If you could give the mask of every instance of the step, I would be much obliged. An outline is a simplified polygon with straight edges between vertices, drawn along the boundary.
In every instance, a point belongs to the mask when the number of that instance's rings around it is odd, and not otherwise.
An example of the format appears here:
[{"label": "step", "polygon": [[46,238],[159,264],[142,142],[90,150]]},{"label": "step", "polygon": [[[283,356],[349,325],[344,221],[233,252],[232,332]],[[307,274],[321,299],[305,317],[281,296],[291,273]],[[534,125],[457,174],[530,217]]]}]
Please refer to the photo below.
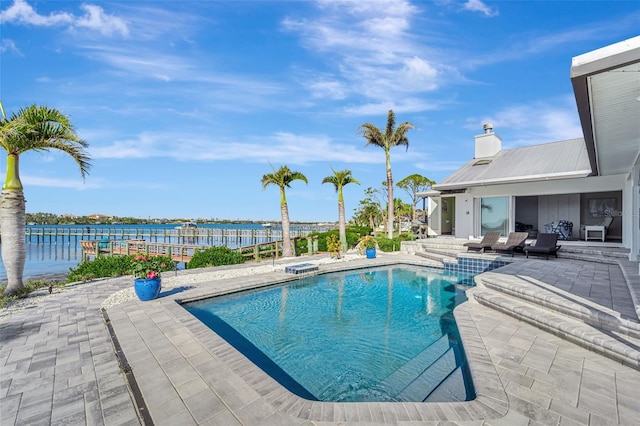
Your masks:
[{"label": "step", "polygon": [[[390,389],[391,393],[395,395],[399,394],[405,389],[421,374],[433,364],[444,354],[450,349],[448,335],[443,335],[415,357],[407,362],[406,364],[394,372],[381,382],[382,387]],[[422,401],[424,397],[420,398],[413,401]]]},{"label": "step", "polygon": [[311,263],[301,263],[303,264],[298,264],[285,267],[285,273],[300,274],[312,272],[318,270],[318,266]]},{"label": "step", "polygon": [[415,254],[420,256],[426,258],[437,261],[441,263],[457,263],[457,255],[452,255],[448,253],[444,253],[439,251],[429,250],[422,251],[417,251]]},{"label": "step", "polygon": [[474,300],[481,304],[492,308],[544,330],[635,369],[640,371],[640,347],[635,339],[613,331],[605,331],[577,319],[515,297],[510,296],[490,289],[477,288],[470,291]]},{"label": "step", "polygon": [[599,329],[615,331],[634,339],[640,339],[640,322],[622,318],[619,313],[584,299],[575,296],[567,292],[540,282],[534,284],[531,280],[525,281],[515,276],[506,276],[499,274],[486,273],[476,277],[481,285],[490,289],[537,305],[547,309],[573,318],[582,321]]},{"label": "step", "polygon": [[449,257],[454,259],[457,258],[458,254],[462,253],[466,253],[466,250],[454,249],[450,249],[437,247],[427,246],[423,246],[422,250],[424,251]]}]

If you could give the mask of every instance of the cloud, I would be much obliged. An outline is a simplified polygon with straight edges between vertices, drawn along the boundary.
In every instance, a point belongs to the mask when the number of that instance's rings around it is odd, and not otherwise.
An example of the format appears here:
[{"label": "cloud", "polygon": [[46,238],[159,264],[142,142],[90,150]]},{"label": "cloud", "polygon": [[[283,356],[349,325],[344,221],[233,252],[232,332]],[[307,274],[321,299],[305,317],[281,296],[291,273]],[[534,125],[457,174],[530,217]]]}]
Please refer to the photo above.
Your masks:
[{"label": "cloud", "polygon": [[20,178],[24,186],[42,187],[63,188],[81,190],[93,189],[101,187],[101,185],[94,182],[90,183],[86,182],[79,178],[73,179],[58,179],[46,177],[31,176],[27,175]]},{"label": "cloud", "polygon": [[[282,21],[282,28],[286,31],[299,34],[301,46],[312,52],[334,60],[325,62],[333,69],[329,79],[326,74],[315,79],[304,79],[307,88],[314,96],[338,99],[354,97],[366,99],[363,104],[402,103],[408,94],[415,96],[437,90],[450,80],[459,78],[459,73],[452,67],[437,60],[440,55],[435,49],[428,47],[428,40],[418,40],[412,21],[419,9],[407,1],[372,2],[330,1],[318,1],[319,16],[309,18],[288,17]],[[344,111],[360,114],[363,109],[356,107]],[[331,88],[340,90],[317,90],[326,87],[327,81],[331,82]],[[413,108],[420,107],[415,102]]]},{"label": "cloud", "polygon": [[537,144],[578,138],[582,137],[582,130],[575,104],[575,100],[571,95],[562,98],[536,102],[532,104],[510,106],[483,118],[468,118],[466,127],[481,133],[482,124],[489,122],[494,125],[494,131],[499,134],[506,131],[512,135],[508,138],[503,138],[503,148],[512,148]]},{"label": "cloud", "polygon": [[87,28],[92,30],[96,30],[105,35],[119,34],[124,37],[129,36],[129,30],[126,22],[122,19],[111,15],[105,14],[102,8],[94,5],[82,4],[81,8],[85,11],[85,15],[80,17],[75,21],[74,25],[81,28]]},{"label": "cloud", "polygon": [[[234,161],[238,160],[246,162],[283,162],[300,165],[315,162],[334,162],[376,164],[380,163],[382,157],[376,152],[364,148],[364,139],[357,144],[338,143],[323,135],[299,135],[288,132],[279,132],[265,136],[257,137],[241,142],[206,138],[199,134],[180,134],[145,132],[134,138],[114,141],[108,145],[97,146],[93,144],[88,150],[93,159],[111,158],[115,159],[170,158],[180,161]],[[197,158],[192,154],[198,152]]]},{"label": "cloud", "polygon": [[66,26],[71,30],[79,28],[89,29],[108,36],[116,34],[127,37],[129,33],[127,23],[123,19],[105,13],[101,6],[86,4],[81,4],[81,8],[85,13],[79,17],[66,12],[53,12],[47,15],[38,14],[33,7],[24,0],[14,0],[13,4],[6,9],[0,12],[0,23],[11,23],[17,25],[29,25],[41,27]]},{"label": "cloud", "polygon": [[23,55],[12,40],[8,39],[2,39],[0,43],[0,52],[2,53],[9,52],[13,52],[19,55],[19,56],[23,56]]},{"label": "cloud", "polygon": [[467,0],[463,5],[463,9],[474,12],[479,12],[489,17],[497,16],[498,14],[497,9],[489,7],[485,3],[480,0]]},{"label": "cloud", "polygon": [[36,26],[52,26],[64,24],[71,24],[73,21],[73,16],[65,12],[52,13],[46,16],[40,15],[28,4],[23,0],[14,0],[14,4],[0,13],[0,23],[5,23],[24,24]]}]

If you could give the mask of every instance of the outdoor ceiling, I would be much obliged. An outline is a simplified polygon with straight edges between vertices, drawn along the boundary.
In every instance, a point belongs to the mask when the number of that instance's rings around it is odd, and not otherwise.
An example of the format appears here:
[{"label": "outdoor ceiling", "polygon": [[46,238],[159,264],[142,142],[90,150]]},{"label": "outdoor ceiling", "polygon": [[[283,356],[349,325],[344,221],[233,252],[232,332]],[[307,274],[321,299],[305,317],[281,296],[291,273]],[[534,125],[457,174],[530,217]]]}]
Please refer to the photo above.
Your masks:
[{"label": "outdoor ceiling", "polygon": [[593,172],[598,175],[612,175],[629,173],[640,157],[640,36],[627,41],[574,58],[574,64],[572,68],[572,80],[586,144]]}]

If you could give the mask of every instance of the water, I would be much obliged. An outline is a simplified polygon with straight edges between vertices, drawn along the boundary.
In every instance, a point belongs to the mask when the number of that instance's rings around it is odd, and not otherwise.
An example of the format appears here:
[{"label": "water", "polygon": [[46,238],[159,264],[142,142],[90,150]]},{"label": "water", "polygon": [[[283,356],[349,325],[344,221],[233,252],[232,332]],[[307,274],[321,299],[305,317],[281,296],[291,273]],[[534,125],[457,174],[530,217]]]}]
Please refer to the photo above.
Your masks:
[{"label": "water", "polygon": [[[70,268],[75,268],[82,260],[82,251],[80,245],[80,238],[59,236],[50,242],[48,237],[43,241],[38,241],[34,238],[31,242],[27,239],[27,253],[24,274],[25,279],[47,276],[64,275],[68,273]],[[90,225],[92,234],[101,229],[119,230],[124,229],[174,229],[178,224],[140,224],[136,225]],[[261,224],[256,223],[226,224],[201,224],[198,228],[249,229],[264,229]],[[234,238],[223,241],[197,241],[196,244],[209,245],[226,245],[232,248],[236,247]],[[86,229],[87,225],[64,225],[46,226],[38,225],[34,226],[28,225],[27,228],[37,228]],[[6,283],[6,273],[4,264],[0,262],[0,283]],[[170,243],[185,243],[185,241],[158,241]],[[93,236],[89,237],[85,236],[85,239],[100,239]],[[247,242],[247,246],[253,242]]]},{"label": "water", "polygon": [[470,276],[444,275],[441,271],[425,268],[402,266],[343,272],[310,277],[275,287],[212,298],[185,304],[185,308],[291,391],[304,398],[323,401],[463,401],[475,397],[452,312],[453,308],[465,299],[463,282],[470,282]]}]

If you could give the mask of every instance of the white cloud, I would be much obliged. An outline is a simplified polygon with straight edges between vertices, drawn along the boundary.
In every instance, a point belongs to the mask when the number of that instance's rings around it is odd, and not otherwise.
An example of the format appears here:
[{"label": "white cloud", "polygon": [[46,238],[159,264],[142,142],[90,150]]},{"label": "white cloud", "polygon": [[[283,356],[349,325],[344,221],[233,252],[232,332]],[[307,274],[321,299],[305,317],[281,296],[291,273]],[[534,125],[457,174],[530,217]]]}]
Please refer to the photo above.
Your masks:
[{"label": "white cloud", "polygon": [[87,4],[81,4],[84,14],[80,16],[75,16],[67,12],[53,12],[47,15],[42,15],[36,12],[36,10],[24,0],[14,0],[13,4],[6,9],[0,12],[0,23],[10,23],[18,25],[28,25],[48,27],[51,26],[66,26],[71,29],[83,28],[93,30],[107,36],[118,34],[124,37],[128,36],[128,27],[126,21],[113,15],[106,14],[103,9],[99,6]]},{"label": "white cloud", "polygon": [[[164,158],[172,158],[179,161],[233,161],[238,160],[248,162],[285,162],[289,164],[305,164],[315,162],[334,162],[378,164],[382,158],[379,153],[364,149],[365,140],[358,140],[358,144],[338,143],[323,135],[299,135],[288,132],[280,132],[270,135],[241,142],[231,141],[218,141],[205,138],[200,134],[179,134],[144,132],[135,138],[115,141],[107,146],[91,146],[88,150],[92,159],[113,158],[119,159]],[[198,153],[197,157],[193,156],[194,151]]]},{"label": "white cloud", "polygon": [[[285,30],[299,34],[303,46],[313,51],[335,59],[333,87],[340,87],[340,97],[365,97],[367,105],[385,103],[394,104],[403,103],[407,95],[414,96],[433,91],[441,87],[447,80],[459,78],[459,74],[455,69],[438,61],[436,51],[427,47],[427,40],[417,41],[411,18],[419,11],[414,5],[406,1],[378,2],[322,1],[318,3],[322,14],[314,18],[297,19],[290,17],[282,21],[282,25]],[[315,96],[326,81],[322,76],[313,81],[307,82],[307,89]],[[360,107],[347,108],[346,113],[352,112],[359,114],[366,108]],[[414,103],[412,110],[421,105]],[[327,95],[336,93],[329,91]]]},{"label": "white cloud", "polygon": [[474,12],[479,12],[489,17],[495,16],[499,15],[497,9],[487,6],[483,1],[479,0],[467,0],[462,7],[465,9]]},{"label": "white cloud", "polygon": [[549,142],[558,141],[582,137],[582,131],[573,96],[567,96],[563,98],[536,102],[532,104],[510,106],[483,118],[468,118],[466,127],[481,133],[482,124],[489,122],[494,125],[494,131],[502,136],[505,131],[511,133],[509,138],[503,138],[503,148],[511,148]]},{"label": "white cloud", "polygon": [[23,56],[22,54],[16,46],[13,40],[7,39],[2,39],[0,43],[0,52],[4,53],[7,52],[13,52],[21,56]]},{"label": "white cloud", "polygon": [[14,4],[1,12],[0,13],[0,23],[6,23],[25,24],[37,26],[51,26],[63,24],[69,24],[73,22],[73,16],[65,12],[52,13],[46,16],[40,15],[24,0],[14,0]]},{"label": "white cloud", "polygon": [[74,23],[75,26],[82,28],[87,28],[92,30],[96,30],[105,35],[119,34],[126,38],[129,34],[129,30],[127,24],[123,19],[110,15],[106,14],[102,8],[98,6],[86,4],[82,4],[81,8],[85,11],[85,15],[78,18]]},{"label": "white cloud", "polygon": [[24,186],[60,188],[67,188],[81,190],[99,188],[101,185],[94,183],[89,183],[84,181],[80,178],[72,179],[58,179],[46,177],[31,176],[27,175],[28,176],[21,176],[21,180]]}]

